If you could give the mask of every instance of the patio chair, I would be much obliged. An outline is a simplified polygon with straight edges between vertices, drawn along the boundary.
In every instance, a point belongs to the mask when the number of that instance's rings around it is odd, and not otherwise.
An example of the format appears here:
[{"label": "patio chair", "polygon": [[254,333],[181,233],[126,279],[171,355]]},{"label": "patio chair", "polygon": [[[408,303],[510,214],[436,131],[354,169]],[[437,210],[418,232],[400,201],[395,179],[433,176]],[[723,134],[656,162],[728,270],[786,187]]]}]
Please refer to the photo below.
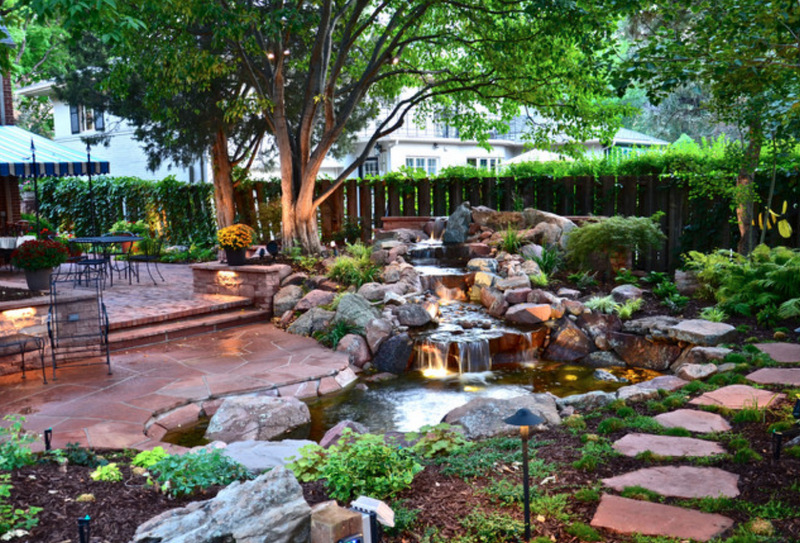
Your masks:
[{"label": "patio chair", "polygon": [[[105,255],[108,259],[109,273],[117,272],[118,278],[122,278],[123,273],[128,277],[130,285],[132,279],[130,258],[133,252],[134,242],[123,242],[109,245],[106,248]],[[133,232],[121,231],[104,233],[102,237],[134,237]]]},{"label": "patio chair", "polygon": [[139,283],[140,277],[140,264],[144,263],[148,274],[151,280],[157,285],[156,281],[151,270],[151,264],[163,283],[165,280],[158,267],[163,241],[160,237],[154,239],[146,240],[139,245],[142,252],[138,254],[131,254],[129,257],[130,262],[135,265],[135,269],[134,273],[137,279],[137,283]]},{"label": "patio chair", "polygon": [[41,337],[29,334],[21,333],[7,333],[0,336],[0,351],[4,355],[8,352],[19,354],[21,361],[22,379],[26,379],[25,353],[29,351],[38,351],[42,370],[43,382],[47,384],[44,360],[45,355],[44,350],[45,342]]},{"label": "patio chair", "polygon": [[66,365],[79,366],[95,364],[106,364],[111,375],[109,344],[108,338],[109,328],[108,317],[102,295],[102,272],[87,273],[79,285],[71,280],[55,276],[51,277],[50,300],[47,322],[48,335],[50,342],[52,361],[53,380],[56,380],[56,369]]}]

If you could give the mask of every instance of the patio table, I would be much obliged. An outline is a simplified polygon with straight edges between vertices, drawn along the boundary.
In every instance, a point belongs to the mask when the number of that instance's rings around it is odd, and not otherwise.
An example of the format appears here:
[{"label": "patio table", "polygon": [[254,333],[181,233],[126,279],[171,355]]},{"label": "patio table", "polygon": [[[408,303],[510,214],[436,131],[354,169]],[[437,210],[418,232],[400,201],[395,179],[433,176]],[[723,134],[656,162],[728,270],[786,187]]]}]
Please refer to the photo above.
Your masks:
[{"label": "patio table", "polygon": [[[89,265],[94,265],[102,268],[104,275],[107,271],[113,287],[113,275],[112,262],[111,258],[108,254],[109,247],[116,244],[129,243],[133,243],[143,241],[143,237],[133,235],[129,236],[113,235],[107,236],[94,236],[73,238],[69,240],[69,244],[87,244],[92,246],[90,252],[96,256],[83,262],[90,262]],[[126,261],[126,268],[130,284],[131,278],[130,261]]]}]

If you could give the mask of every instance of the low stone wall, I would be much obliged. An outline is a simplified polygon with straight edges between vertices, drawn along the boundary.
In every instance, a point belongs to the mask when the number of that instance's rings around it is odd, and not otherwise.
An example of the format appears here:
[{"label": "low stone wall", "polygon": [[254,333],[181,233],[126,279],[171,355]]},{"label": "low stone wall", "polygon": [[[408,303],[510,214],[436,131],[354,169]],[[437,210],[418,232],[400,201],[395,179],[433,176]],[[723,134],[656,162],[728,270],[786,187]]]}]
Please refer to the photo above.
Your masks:
[{"label": "low stone wall", "polygon": [[195,293],[239,296],[251,299],[254,305],[269,311],[271,316],[273,309],[273,296],[280,288],[281,281],[291,273],[291,266],[279,264],[267,266],[257,265],[231,266],[217,262],[195,264],[191,265],[193,276],[193,288]]},{"label": "low stone wall", "polygon": [[[34,298],[5,302],[0,302],[0,335],[7,335],[17,333],[23,333],[41,337],[45,340],[47,353],[49,350],[49,341],[46,324],[50,301],[49,296],[39,296]],[[96,300],[94,296],[83,294],[66,294],[59,297],[59,301],[63,310],[70,314],[87,315],[96,313]],[[0,348],[0,376],[21,371],[19,349],[15,347]],[[25,356],[26,371],[39,369],[41,363],[38,356],[30,351],[33,347],[29,346],[29,354]],[[79,321],[86,321],[85,317]]]}]

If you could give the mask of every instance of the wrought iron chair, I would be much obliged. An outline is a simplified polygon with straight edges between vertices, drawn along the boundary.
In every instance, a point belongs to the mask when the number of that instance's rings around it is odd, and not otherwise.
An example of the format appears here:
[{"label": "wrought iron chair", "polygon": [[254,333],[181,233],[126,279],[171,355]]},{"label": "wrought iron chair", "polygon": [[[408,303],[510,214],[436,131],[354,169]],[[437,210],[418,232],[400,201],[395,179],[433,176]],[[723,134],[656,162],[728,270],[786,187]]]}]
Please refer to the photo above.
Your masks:
[{"label": "wrought iron chair", "polygon": [[108,335],[109,331],[109,321],[102,295],[102,271],[89,272],[78,285],[72,280],[55,276],[51,277],[50,303],[47,322],[47,327],[51,350],[53,379],[56,380],[56,369],[67,365],[79,366],[106,363],[110,375],[111,369]]},{"label": "wrought iron chair", "polygon": [[130,262],[135,265],[135,269],[134,273],[137,279],[137,283],[139,283],[140,277],[140,264],[145,263],[148,275],[156,286],[157,282],[151,270],[151,264],[163,283],[165,279],[158,268],[163,242],[162,238],[157,238],[146,240],[139,245],[141,252],[137,254],[131,254],[129,257]]}]

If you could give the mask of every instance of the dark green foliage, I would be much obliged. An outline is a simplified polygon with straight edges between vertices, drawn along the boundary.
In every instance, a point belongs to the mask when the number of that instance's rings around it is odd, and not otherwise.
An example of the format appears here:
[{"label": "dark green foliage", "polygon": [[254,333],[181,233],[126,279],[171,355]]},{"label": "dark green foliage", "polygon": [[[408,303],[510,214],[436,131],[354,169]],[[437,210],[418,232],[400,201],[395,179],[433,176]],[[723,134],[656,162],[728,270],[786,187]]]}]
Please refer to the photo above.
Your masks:
[{"label": "dark green foliage", "polygon": [[[436,463],[442,465],[442,474],[456,476],[464,479],[482,476],[496,469],[496,465],[506,465],[515,462],[521,462],[522,458],[521,444],[519,438],[494,438],[468,446],[460,448],[448,456],[434,459]],[[552,466],[543,460],[536,458],[535,451],[531,450],[530,470],[532,478],[543,478],[551,474]],[[528,444],[533,449],[537,444],[532,441]]]},{"label": "dark green foliage", "polygon": [[621,493],[622,497],[644,501],[656,502],[657,503],[661,501],[661,496],[657,493],[640,486],[633,486],[631,487],[625,487]]},{"label": "dark green foliage", "polygon": [[596,502],[600,500],[601,495],[600,491],[596,488],[583,488],[575,492],[574,497],[576,500],[584,502]]},{"label": "dark green foliage", "polygon": [[363,330],[359,327],[347,321],[341,320],[331,324],[323,331],[314,332],[314,339],[335,350],[342,338],[349,334],[363,334]]},{"label": "dark green foliage", "polygon": [[351,285],[359,287],[365,283],[374,281],[378,276],[380,272],[380,268],[376,266],[367,258],[357,258],[344,255],[336,258],[336,259],[328,271],[328,277],[344,285]]},{"label": "dark green foliage", "polygon": [[6,502],[11,495],[13,487],[10,483],[10,474],[0,474],[0,535],[6,534],[18,529],[23,530],[29,530],[38,524],[37,514],[43,509],[39,507],[30,507],[24,510],[14,507]]},{"label": "dark green foliage", "polygon": [[461,524],[466,530],[470,537],[469,541],[473,541],[483,543],[496,543],[502,541],[514,541],[518,539],[523,532],[523,523],[507,515],[503,515],[495,513],[485,514],[478,512],[473,512],[461,520]]},{"label": "dark green foliage", "polygon": [[620,252],[642,251],[659,246],[666,238],[658,224],[658,217],[632,217],[614,216],[595,223],[588,223],[572,231],[567,244],[567,257],[578,265],[587,266],[589,256],[594,253],[603,253],[608,254]]},{"label": "dark green foliage", "polygon": [[412,452],[424,458],[431,458],[438,455],[449,454],[463,447],[469,447],[470,442],[464,438],[463,433],[459,431],[454,427],[446,423],[442,423],[434,426],[424,426],[417,432],[409,433],[404,437],[408,441],[418,440],[411,448]]},{"label": "dark green foliage", "polygon": [[33,464],[35,460],[34,456],[29,446],[35,439],[31,436],[26,434],[23,430],[24,417],[17,415],[7,415],[2,419],[10,423],[8,428],[0,427],[0,471],[10,471],[24,466]]},{"label": "dark green foliage", "polygon": [[78,443],[67,443],[66,447],[63,451],[63,455],[68,461],[71,464],[95,468],[108,462],[103,458],[98,457],[91,449],[81,447]]},{"label": "dark green foliage", "polygon": [[384,528],[387,534],[391,536],[396,536],[410,530],[414,524],[421,510],[417,509],[409,509],[404,506],[404,501],[400,501],[391,505],[395,515],[394,519],[395,523],[394,527],[386,527]]},{"label": "dark green foliage", "polygon": [[690,437],[693,435],[690,431],[680,427],[676,427],[670,428],[663,429],[662,433],[665,435],[679,437]]},{"label": "dark green foliage", "polygon": [[180,455],[170,455],[151,466],[149,470],[155,477],[162,491],[173,496],[186,496],[215,485],[227,485],[235,481],[253,478],[251,473],[240,464],[225,456],[218,450],[208,451],[202,450],[197,452]]},{"label": "dark green foliage", "polygon": [[629,284],[639,286],[639,278],[629,270],[624,267],[616,272],[615,282],[622,284]]},{"label": "dark green foliage", "polygon": [[558,246],[551,246],[549,247],[543,247],[541,255],[532,257],[532,260],[538,265],[540,269],[546,276],[550,276],[558,271],[563,266],[563,255]]},{"label": "dark green foliage", "polygon": [[499,245],[500,249],[512,254],[516,254],[522,245],[522,239],[518,230],[514,229],[509,225],[503,235],[503,237]]},{"label": "dark green foliage", "polygon": [[603,541],[602,536],[593,528],[587,524],[576,522],[566,528],[567,533],[578,538],[580,541],[589,542],[594,542]]},{"label": "dark green foliage", "polygon": [[615,417],[611,417],[602,421],[598,424],[597,431],[598,434],[608,434],[620,431],[626,427],[626,423],[621,419]]},{"label": "dark green foliage", "polygon": [[[493,503],[506,507],[521,503],[523,499],[523,486],[520,484],[515,484],[506,479],[493,479],[487,487],[480,488],[477,492],[488,496]],[[538,488],[535,485],[531,490],[534,495],[539,492]]]}]

